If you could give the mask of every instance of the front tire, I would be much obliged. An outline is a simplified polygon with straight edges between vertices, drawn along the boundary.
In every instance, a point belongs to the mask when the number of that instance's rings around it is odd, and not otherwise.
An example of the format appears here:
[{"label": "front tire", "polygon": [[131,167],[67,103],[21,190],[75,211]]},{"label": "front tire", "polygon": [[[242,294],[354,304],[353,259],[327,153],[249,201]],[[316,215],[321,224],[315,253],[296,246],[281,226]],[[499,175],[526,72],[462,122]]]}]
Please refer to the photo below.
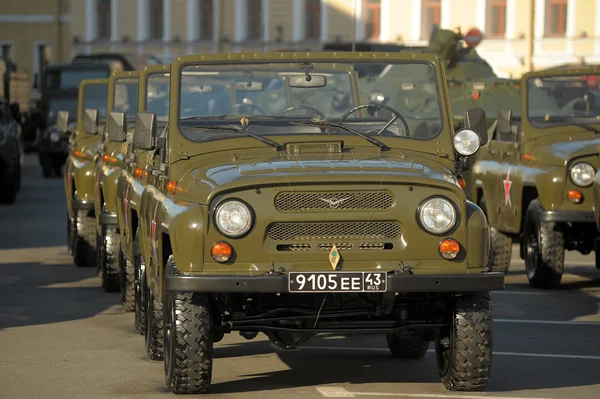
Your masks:
[{"label": "front tire", "polygon": [[73,220],[69,215],[67,211],[66,219],[67,223],[67,245],[68,253],[73,256],[74,250],[73,248],[74,244],[74,238],[73,238],[76,234],[75,228],[75,224]]},{"label": "front tire", "polygon": [[96,266],[96,243],[97,239],[96,224],[95,226],[96,221],[94,217],[89,215],[89,210],[77,210],[75,216],[75,221],[73,241],[73,255],[75,265],[79,267],[89,267]]},{"label": "front tire", "polygon": [[146,306],[146,297],[144,288],[146,285],[145,268],[141,256],[135,256],[135,265],[137,282],[135,288],[135,325],[137,330],[140,334],[145,336],[146,332],[146,315],[147,311]]},{"label": "front tire", "polygon": [[145,343],[147,353],[150,359],[158,361],[163,359],[163,309],[162,302],[157,300],[148,285],[146,285],[146,320]]},{"label": "front tire", "polygon": [[490,255],[488,270],[494,272],[501,272],[505,273],[509,270],[512,254],[512,241],[511,237],[503,233],[494,227],[490,227],[491,238]]},{"label": "front tire", "polygon": [[538,198],[529,204],[525,217],[523,237],[524,242],[526,271],[530,286],[534,288],[556,288],[560,283],[564,268],[564,235],[559,224],[552,222],[548,222],[540,221],[540,216],[543,211],[541,203]]},{"label": "front tire", "polygon": [[444,386],[451,391],[482,391],[488,383],[492,360],[493,328],[491,298],[489,292],[477,292],[454,297],[451,322],[449,326],[440,330],[436,339],[436,357],[439,375]]},{"label": "front tire", "polygon": [[135,310],[135,300],[136,302],[135,294],[136,288],[134,264],[127,260],[121,248],[119,248],[119,260],[121,281],[121,303],[124,310],[130,312]]},{"label": "front tire", "polygon": [[406,331],[397,333],[386,333],[386,339],[388,347],[393,356],[399,358],[422,358],[426,353],[430,345],[429,340],[425,339],[424,332],[420,330],[414,330],[410,331]]},{"label": "front tire", "polygon": [[176,394],[194,394],[205,393],[211,385],[213,352],[212,321],[208,295],[188,293],[176,293],[170,292],[165,295],[164,317],[165,323],[164,335],[165,339],[164,361],[165,375],[165,382],[170,391]]},{"label": "front tire", "polygon": [[97,261],[100,268],[102,280],[102,286],[106,292],[119,292],[120,288],[119,252],[120,244],[119,237],[116,226],[102,226],[97,249],[98,258]]}]

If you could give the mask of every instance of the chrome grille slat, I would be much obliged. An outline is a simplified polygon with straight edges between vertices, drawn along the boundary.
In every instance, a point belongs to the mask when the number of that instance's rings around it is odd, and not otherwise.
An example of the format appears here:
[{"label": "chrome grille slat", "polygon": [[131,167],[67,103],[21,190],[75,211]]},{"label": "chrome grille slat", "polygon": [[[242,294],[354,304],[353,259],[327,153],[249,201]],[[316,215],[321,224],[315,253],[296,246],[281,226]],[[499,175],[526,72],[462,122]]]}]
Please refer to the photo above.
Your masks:
[{"label": "chrome grille slat", "polygon": [[275,203],[276,209],[282,212],[325,211],[340,210],[349,211],[360,211],[383,210],[391,208],[393,201],[392,195],[386,191],[362,191],[358,192],[347,191],[343,192],[283,192],[278,194],[275,198]]},{"label": "chrome grille slat", "polygon": [[349,222],[280,222],[271,224],[268,228],[267,234],[270,239],[276,241],[320,241],[343,240],[384,239],[395,239],[399,237],[401,233],[401,228],[399,223],[394,221],[374,221],[370,222],[360,221],[351,221]]}]

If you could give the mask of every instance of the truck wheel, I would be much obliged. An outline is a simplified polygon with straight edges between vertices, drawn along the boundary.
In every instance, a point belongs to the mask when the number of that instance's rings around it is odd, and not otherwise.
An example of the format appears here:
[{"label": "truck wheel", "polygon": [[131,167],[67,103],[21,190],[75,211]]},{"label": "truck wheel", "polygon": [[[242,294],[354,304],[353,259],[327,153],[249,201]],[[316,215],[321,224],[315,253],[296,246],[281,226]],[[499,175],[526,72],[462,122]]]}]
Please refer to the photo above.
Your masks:
[{"label": "truck wheel", "polygon": [[107,292],[119,292],[120,286],[120,275],[118,253],[120,244],[116,226],[101,226],[101,235],[97,244],[97,251],[98,257],[97,261],[100,268],[103,288]]},{"label": "truck wheel", "polygon": [[127,260],[121,248],[119,246],[119,261],[121,281],[121,303],[124,310],[130,312],[135,310],[135,275],[134,264]]},{"label": "truck wheel", "polygon": [[529,204],[525,217],[523,238],[525,251],[525,263],[528,280],[531,287],[538,288],[553,288],[558,286],[561,280],[564,268],[564,236],[562,231],[557,223],[540,221],[538,216],[544,211],[540,202],[537,198]]},{"label": "truck wheel", "polygon": [[512,241],[511,237],[503,233],[494,227],[490,227],[491,237],[490,256],[488,268],[489,271],[506,273],[509,269],[512,255]]},{"label": "truck wheel", "polygon": [[484,389],[488,381],[491,367],[493,327],[491,299],[489,292],[477,292],[455,297],[451,324],[447,327],[441,329],[436,338],[436,357],[439,374],[444,385],[449,391],[479,391]]},{"label": "truck wheel", "polygon": [[55,177],[61,177],[62,173],[62,163],[58,160],[52,160],[52,170]]},{"label": "truck wheel", "polygon": [[135,256],[134,265],[136,272],[136,277],[137,281],[135,287],[135,323],[138,333],[145,336],[146,332],[146,308],[145,289],[143,288],[146,284],[145,269],[142,258],[139,256]]},{"label": "truck wheel", "polygon": [[72,219],[67,212],[66,218],[67,224],[67,245],[68,253],[73,256],[73,246],[74,228],[75,224]]},{"label": "truck wheel", "polygon": [[40,154],[39,156],[40,164],[42,168],[42,174],[44,178],[51,178],[53,175],[54,169],[53,171],[53,166],[52,162],[50,158],[47,154]]},{"label": "truck wheel", "polygon": [[429,341],[424,339],[423,331],[413,331],[408,331],[396,333],[387,333],[386,338],[387,344],[390,351],[394,357],[403,358],[422,358],[426,353],[429,347],[430,343]]},{"label": "truck wheel", "polygon": [[0,204],[11,204],[15,202],[18,191],[20,176],[12,168],[6,167],[0,174]]},{"label": "truck wheel", "polygon": [[145,293],[146,299],[146,323],[145,340],[146,350],[149,356],[153,360],[163,360],[163,315],[162,302],[156,300],[152,292],[146,284],[146,289]]},{"label": "truck wheel", "polygon": [[167,292],[165,296],[164,329],[165,345],[164,356],[165,382],[170,391],[176,394],[197,394],[206,392],[211,384],[213,351],[212,326],[211,314],[208,296],[199,294]]},{"label": "truck wheel", "polygon": [[73,250],[74,262],[76,266],[81,267],[96,266],[96,238],[97,238],[95,222],[96,223],[95,218],[88,215],[89,210],[76,210],[75,226],[73,240]]}]

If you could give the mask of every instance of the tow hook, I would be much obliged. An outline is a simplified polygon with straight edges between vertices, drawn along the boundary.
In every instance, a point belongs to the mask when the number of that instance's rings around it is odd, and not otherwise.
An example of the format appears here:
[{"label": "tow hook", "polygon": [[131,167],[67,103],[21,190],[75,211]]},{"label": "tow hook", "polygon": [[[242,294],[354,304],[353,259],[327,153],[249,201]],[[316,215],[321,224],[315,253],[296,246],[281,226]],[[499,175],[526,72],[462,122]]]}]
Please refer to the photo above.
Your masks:
[{"label": "tow hook", "polygon": [[278,275],[282,275],[284,274],[286,270],[284,266],[279,267],[278,271],[275,271],[275,267],[274,262],[272,262],[271,267],[269,271],[265,273],[265,275],[270,276]]}]

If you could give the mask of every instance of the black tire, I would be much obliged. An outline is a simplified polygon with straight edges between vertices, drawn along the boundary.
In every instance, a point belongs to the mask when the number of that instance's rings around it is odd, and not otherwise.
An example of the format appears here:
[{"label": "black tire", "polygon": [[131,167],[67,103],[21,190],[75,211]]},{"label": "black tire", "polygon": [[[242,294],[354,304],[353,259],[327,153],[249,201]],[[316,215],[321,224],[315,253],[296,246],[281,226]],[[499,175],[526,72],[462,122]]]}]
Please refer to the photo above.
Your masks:
[{"label": "black tire", "polygon": [[20,168],[20,165],[15,165],[7,167],[0,171],[0,204],[13,204],[16,200],[17,194],[19,190],[20,182],[20,174],[17,168]]},{"label": "black tire", "polygon": [[564,268],[564,256],[565,248],[564,235],[560,225],[554,222],[548,222],[540,221],[540,215],[543,209],[538,198],[529,204],[525,217],[523,236],[525,253],[525,265],[528,279],[531,287],[548,289],[557,287],[560,283]]},{"label": "black tire", "polygon": [[135,275],[134,264],[128,261],[120,248],[119,249],[119,258],[121,282],[121,303],[124,310],[130,312],[135,310]]},{"label": "black tire", "polygon": [[488,265],[488,269],[489,271],[506,273],[509,269],[512,255],[512,238],[498,230],[496,227],[490,227],[491,240],[490,251],[490,257]]},{"label": "black tire", "polygon": [[163,360],[163,309],[162,302],[155,299],[155,297],[146,283],[145,289],[146,301],[146,321],[145,342],[146,350],[151,360]]},{"label": "black tire", "polygon": [[89,210],[79,210],[75,212],[75,217],[73,243],[73,255],[75,265],[79,267],[96,267],[96,244],[97,238],[96,225],[96,221],[94,217],[89,215]]},{"label": "black tire", "polygon": [[62,175],[62,163],[58,160],[52,160],[52,170],[55,177],[61,177]]},{"label": "black tire", "polygon": [[431,343],[426,338],[423,331],[416,330],[397,333],[387,333],[386,338],[387,344],[390,351],[394,357],[403,358],[422,358],[426,353]]},{"label": "black tire", "polygon": [[119,235],[116,226],[102,226],[98,244],[97,245],[97,263],[99,267],[102,280],[102,286],[106,292],[119,292],[120,288],[119,250],[120,246]]},{"label": "black tire", "polygon": [[42,176],[45,178],[51,178],[53,175],[54,170],[53,168],[53,164],[50,158],[47,154],[39,154],[40,166],[41,164],[42,170]]},{"label": "black tire", "polygon": [[76,233],[75,232],[75,224],[74,222],[67,212],[66,218],[67,224],[67,245],[68,253],[73,256],[73,238]]},{"label": "black tire", "polygon": [[165,328],[164,336],[165,340],[164,362],[165,374],[165,382],[170,391],[176,394],[197,394],[204,393],[209,389],[212,377],[213,344],[212,331],[212,321],[208,295],[201,294],[168,292],[165,296],[164,312]]},{"label": "black tire", "polygon": [[454,297],[452,308],[452,317],[450,326],[441,329],[436,338],[436,356],[438,371],[443,384],[449,391],[480,391],[484,389],[489,379],[492,361],[493,333],[492,307],[491,298],[489,292],[476,292]]},{"label": "black tire", "polygon": [[146,314],[147,310],[146,307],[145,284],[146,286],[145,268],[141,256],[135,256],[135,262],[136,276],[137,280],[135,288],[135,325],[137,330],[140,334],[145,336],[146,332]]}]

